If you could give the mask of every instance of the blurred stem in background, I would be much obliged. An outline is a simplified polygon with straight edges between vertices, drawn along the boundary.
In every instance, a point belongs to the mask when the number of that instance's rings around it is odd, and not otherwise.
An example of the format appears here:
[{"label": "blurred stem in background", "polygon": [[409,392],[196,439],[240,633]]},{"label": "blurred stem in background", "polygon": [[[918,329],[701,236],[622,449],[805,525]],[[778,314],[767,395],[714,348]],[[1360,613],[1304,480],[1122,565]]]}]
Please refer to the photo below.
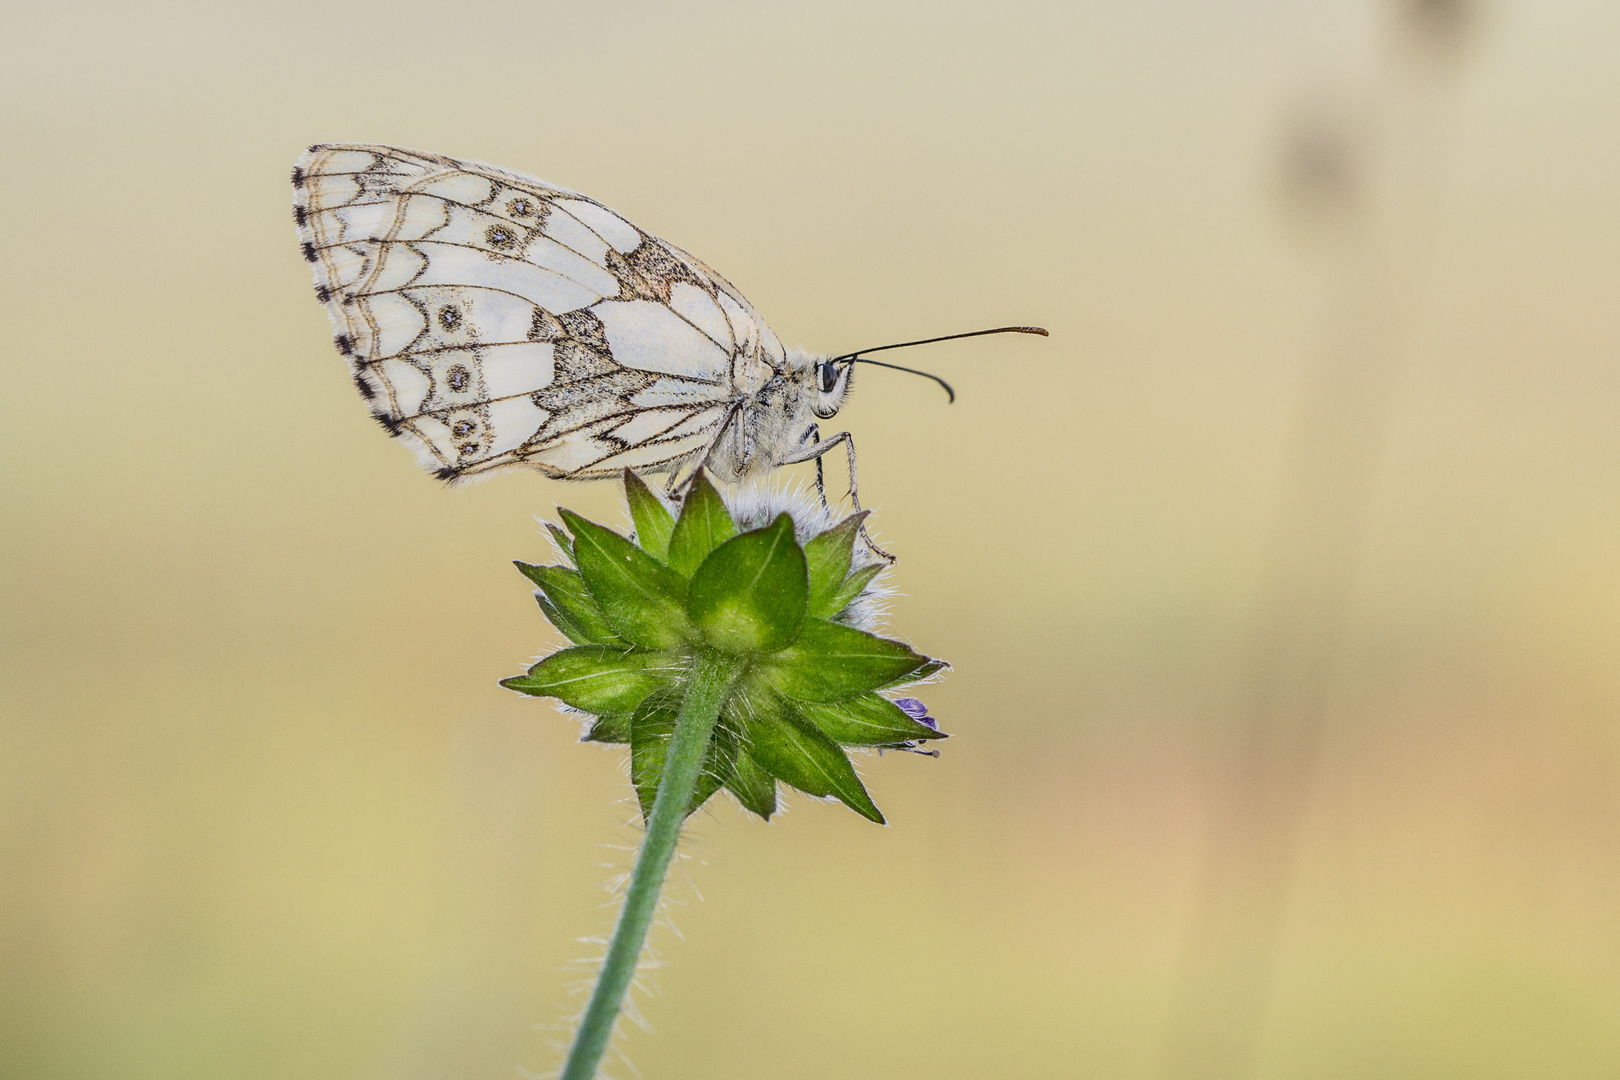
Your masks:
[{"label": "blurred stem in background", "polygon": [[1402,367],[1421,275],[1436,221],[1451,132],[1453,76],[1475,14],[1473,0],[1393,0],[1372,117],[1362,131],[1310,120],[1289,134],[1284,195],[1298,208],[1335,230],[1334,260],[1313,356],[1309,358],[1250,638],[1230,721],[1215,737],[1227,741],[1216,753],[1205,866],[1187,929],[1179,984],[1172,1002],[1162,1074],[1169,1080],[1234,1080],[1251,1074],[1265,1012],[1298,826],[1309,797],[1313,768],[1331,698],[1391,401]]}]

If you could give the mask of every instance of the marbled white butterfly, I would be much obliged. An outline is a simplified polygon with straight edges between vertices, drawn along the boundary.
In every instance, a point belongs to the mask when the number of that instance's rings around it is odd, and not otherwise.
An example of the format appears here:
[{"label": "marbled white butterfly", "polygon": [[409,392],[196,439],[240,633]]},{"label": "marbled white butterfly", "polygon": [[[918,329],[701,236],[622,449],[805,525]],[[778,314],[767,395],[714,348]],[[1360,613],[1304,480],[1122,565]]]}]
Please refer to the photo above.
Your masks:
[{"label": "marbled white butterfly", "polygon": [[[737,482],[787,464],[816,460],[842,442],[848,452],[852,498],[857,506],[853,441],[847,432],[822,439],[817,422],[834,417],[850,389],[853,366],[876,348],[832,357],[786,348],[738,290],[708,266],[586,196],[530,177],[453,158],[380,145],[336,144],[311,146],[292,171],[298,237],[357,387],[387,431],[412,446],[421,463],[448,481],[510,466],[526,466],[561,479],[616,477],[623,469],[667,473],[673,491],[705,465],[721,481]],[[1010,332],[1046,334],[1036,327],[1005,327],[949,337]]]}]

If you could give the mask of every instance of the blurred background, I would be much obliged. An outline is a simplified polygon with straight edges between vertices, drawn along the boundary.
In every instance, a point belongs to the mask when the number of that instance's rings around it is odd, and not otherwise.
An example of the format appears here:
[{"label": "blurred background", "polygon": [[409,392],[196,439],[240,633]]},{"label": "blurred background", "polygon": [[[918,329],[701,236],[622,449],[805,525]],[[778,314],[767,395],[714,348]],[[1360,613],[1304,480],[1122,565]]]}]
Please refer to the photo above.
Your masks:
[{"label": "blurred background", "polygon": [[621,1049],[650,1077],[1611,1077],[1620,1072],[1620,516],[1620,8],[1593,0],[1264,0],[974,4],[390,4],[8,4],[0,68],[4,417],[0,430],[0,1075],[23,1078],[496,1078],[553,1070],[592,957],[638,835],[620,751],[576,744],[576,725],[495,685],[556,642],[509,562],[549,553],[536,521],[558,505],[618,521],[615,490],[514,475],[446,491],[377,430],[351,387],[294,241],[287,172],[306,142],[381,141],[498,163],[585,191],[722,270],[790,342],[832,351],[1012,322],[1043,323],[1052,338],[961,341],[906,356],[957,385],[954,407],[927,381],[867,368],[846,411],[879,535],[901,557],[892,630],[956,666],[925,698],[953,737],[938,761],[898,754],[862,760],[889,829],[801,796],[770,826],[719,799],[692,823],[652,984]]}]

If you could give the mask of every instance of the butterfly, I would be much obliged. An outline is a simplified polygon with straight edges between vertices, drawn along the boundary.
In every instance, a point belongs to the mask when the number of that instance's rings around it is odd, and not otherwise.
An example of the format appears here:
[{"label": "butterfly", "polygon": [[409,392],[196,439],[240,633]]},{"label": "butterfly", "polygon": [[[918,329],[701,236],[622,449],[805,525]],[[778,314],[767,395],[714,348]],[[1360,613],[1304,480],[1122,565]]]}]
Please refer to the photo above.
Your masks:
[{"label": "butterfly", "polygon": [[[789,464],[814,460],[824,501],[820,457],[841,444],[848,453],[851,499],[858,510],[853,441],[847,431],[823,439],[818,422],[835,416],[850,390],[856,362],[895,368],[855,353],[829,357],[786,348],[737,288],[696,258],[639,228],[599,202],[554,184],[479,163],[383,145],[327,144],[310,146],[292,170],[297,236],[356,386],[385,430],[413,448],[421,464],[449,482],[509,467],[526,467],[563,480],[607,478],[631,471],[667,474],[675,492],[702,469],[732,484]],[[951,337],[1010,332],[1047,334],[1036,327],[1004,327]]]}]

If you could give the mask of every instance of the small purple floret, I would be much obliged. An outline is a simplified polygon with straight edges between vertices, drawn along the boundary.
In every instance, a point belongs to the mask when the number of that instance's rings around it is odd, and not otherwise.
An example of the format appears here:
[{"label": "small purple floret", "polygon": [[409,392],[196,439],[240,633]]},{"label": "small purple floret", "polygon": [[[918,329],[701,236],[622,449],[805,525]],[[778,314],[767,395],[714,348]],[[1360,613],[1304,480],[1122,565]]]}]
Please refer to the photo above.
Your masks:
[{"label": "small purple floret", "polygon": [[938,722],[928,714],[927,706],[917,698],[907,698],[894,699],[894,704],[914,720],[923,724],[936,731],[939,730]]}]

